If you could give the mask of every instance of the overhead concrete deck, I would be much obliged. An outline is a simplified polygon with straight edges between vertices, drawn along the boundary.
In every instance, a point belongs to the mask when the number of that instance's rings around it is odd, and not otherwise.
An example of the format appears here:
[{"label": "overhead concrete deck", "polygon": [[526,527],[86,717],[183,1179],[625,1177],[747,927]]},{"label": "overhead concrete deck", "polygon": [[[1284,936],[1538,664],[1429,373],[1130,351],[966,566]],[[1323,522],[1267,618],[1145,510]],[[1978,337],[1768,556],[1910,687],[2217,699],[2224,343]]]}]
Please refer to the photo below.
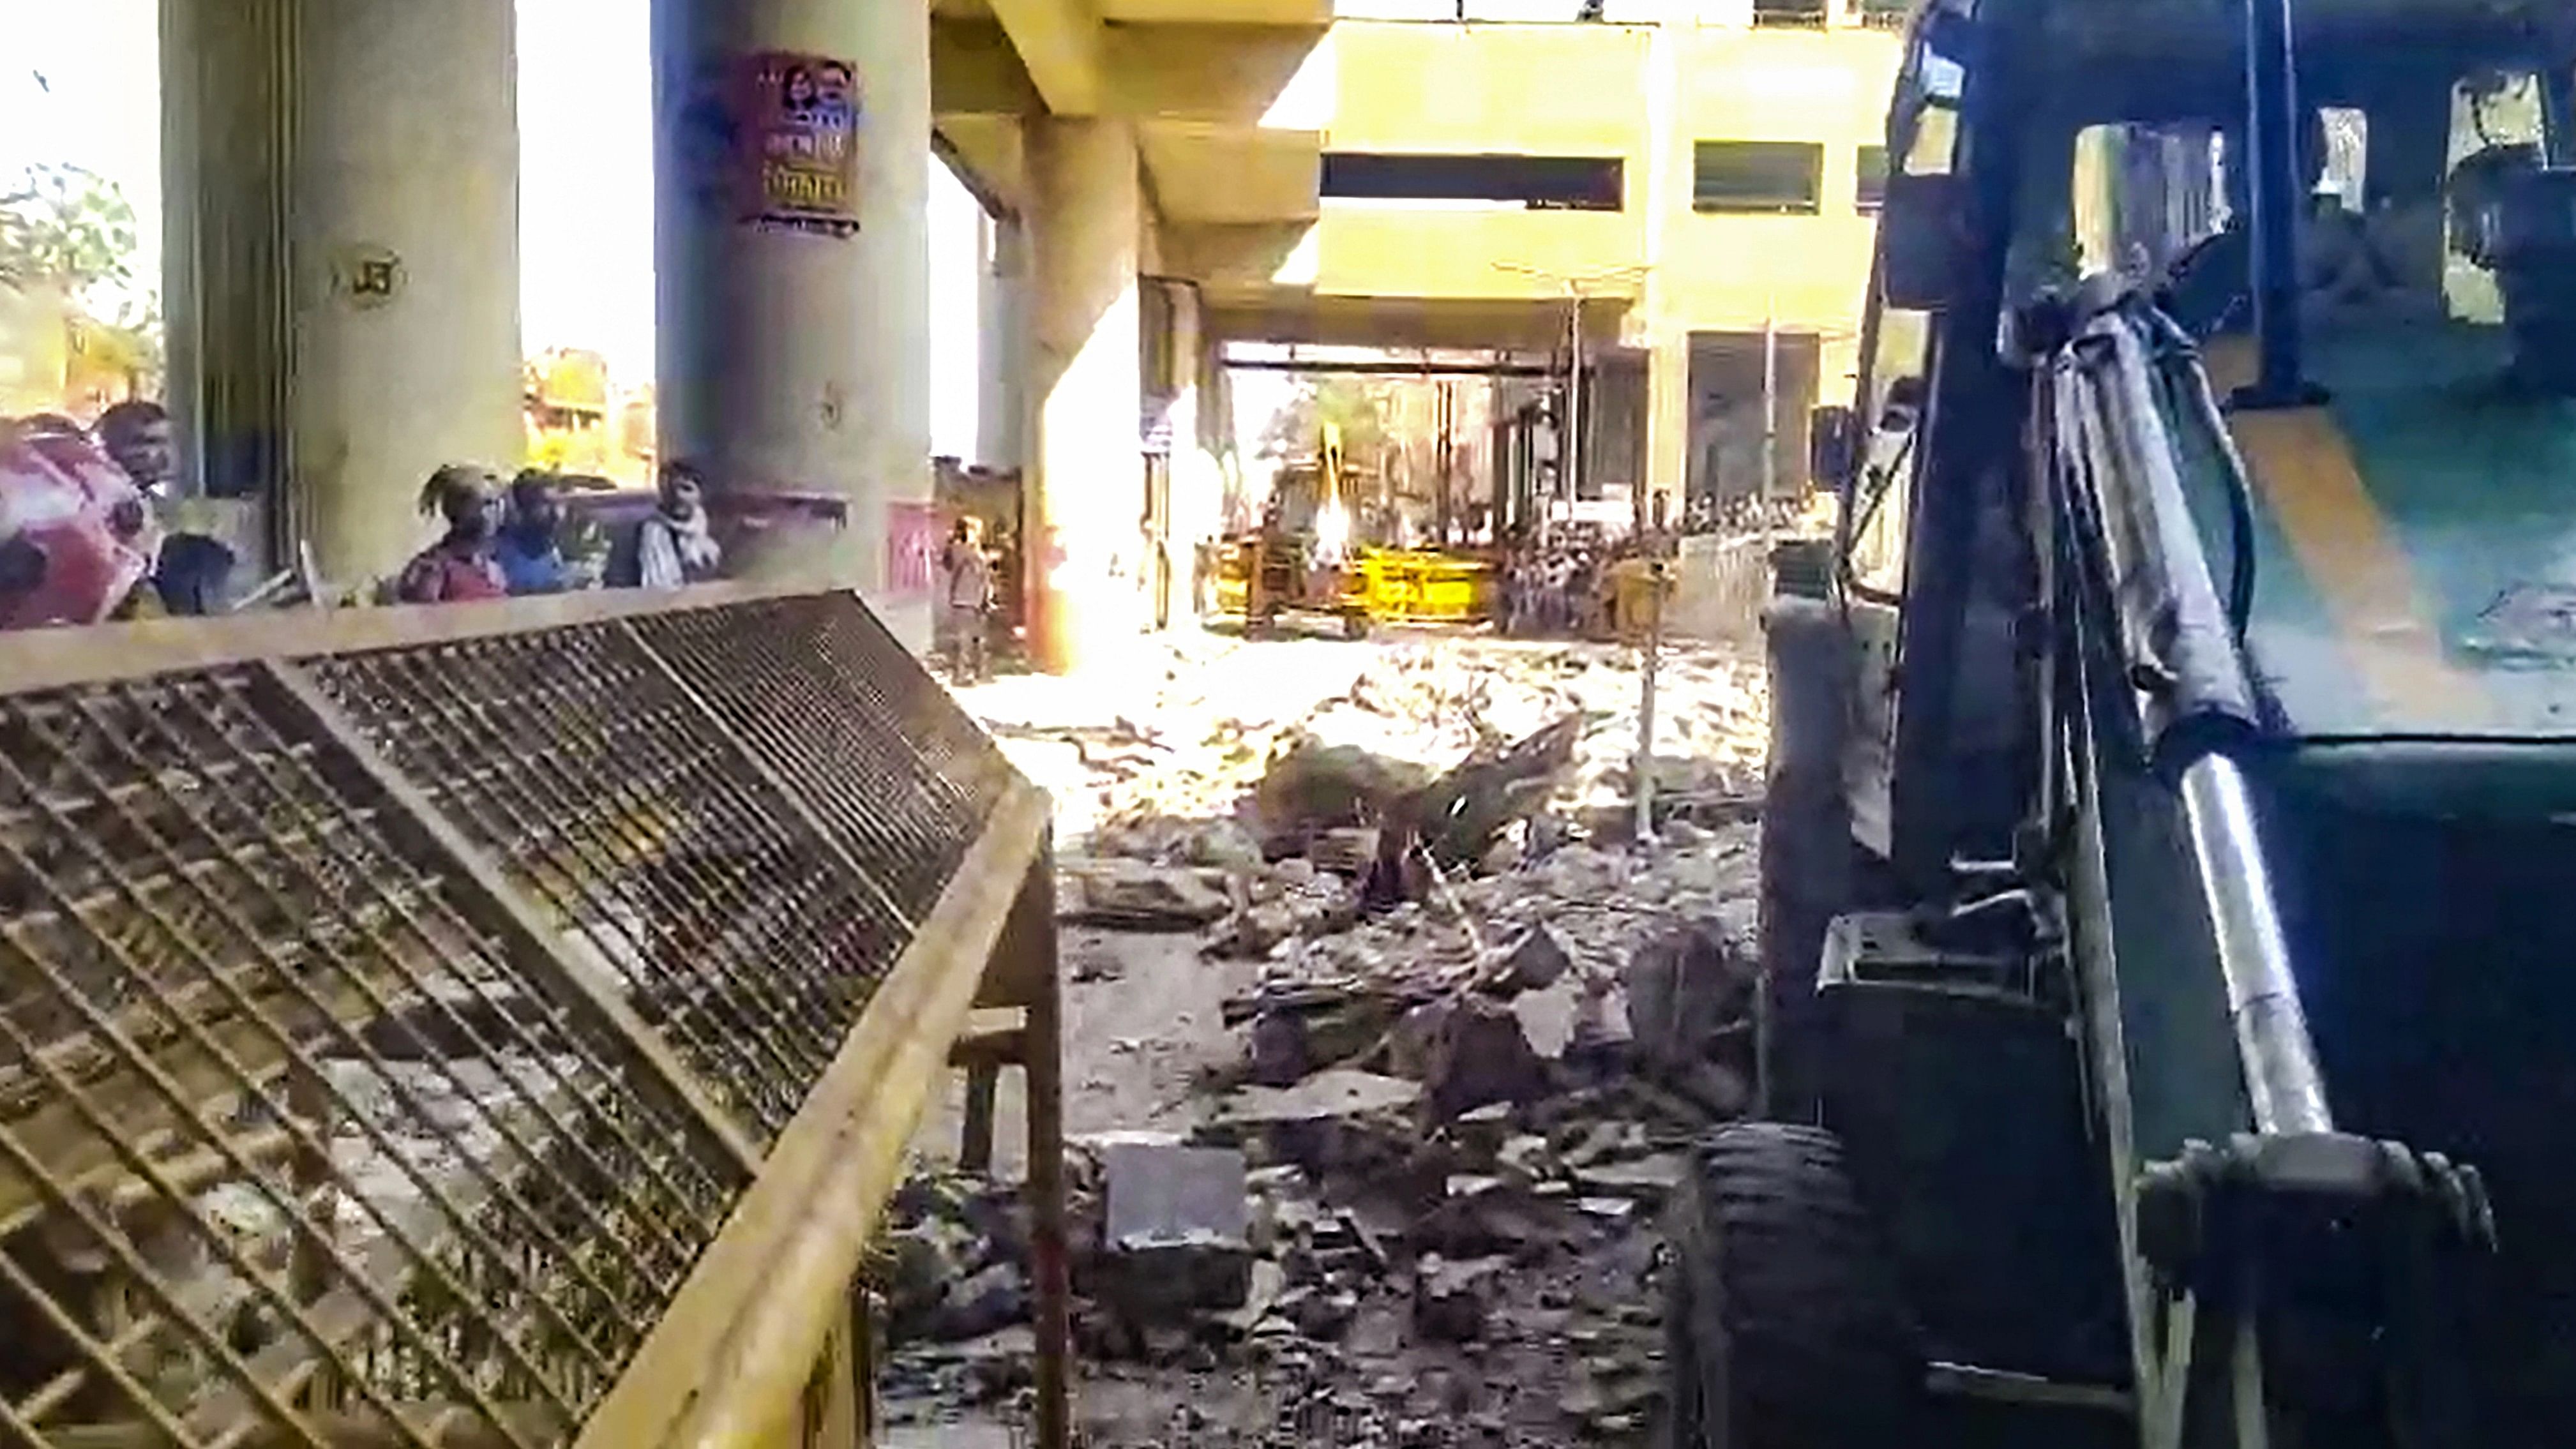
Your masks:
[{"label": "overhead concrete deck", "polygon": [[[1799,30],[1685,13],[1661,24],[1333,20],[1331,0],[933,0],[934,124],[944,148],[991,207],[1015,215],[1028,205],[1026,120],[1035,115],[1117,119],[1132,125],[1147,198],[1140,265],[1197,284],[1221,336],[1384,345],[1522,345],[1563,335],[1567,281],[1585,278],[1587,336],[1653,348],[1692,330],[1839,330],[1857,313],[1875,218],[1856,202],[1862,154],[1878,141],[1900,41],[1886,30],[1853,23]],[[1320,200],[1321,161],[1327,151],[1599,158],[1620,168],[1616,209]],[[1814,208],[1805,214],[1703,210],[1692,201],[1697,140],[1812,143],[1822,156]]]}]

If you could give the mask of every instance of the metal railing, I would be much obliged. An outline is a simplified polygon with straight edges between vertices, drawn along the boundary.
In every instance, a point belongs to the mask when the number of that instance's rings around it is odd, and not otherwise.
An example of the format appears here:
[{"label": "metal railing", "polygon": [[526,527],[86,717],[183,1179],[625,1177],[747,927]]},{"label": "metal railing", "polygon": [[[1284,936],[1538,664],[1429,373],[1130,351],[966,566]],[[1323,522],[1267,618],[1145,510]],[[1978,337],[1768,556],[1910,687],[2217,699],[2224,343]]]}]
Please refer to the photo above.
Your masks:
[{"label": "metal railing", "polygon": [[805,1382],[851,1328],[851,1278],[912,1122],[976,999],[1022,1005],[1053,1052],[1052,940],[1025,909],[1045,871],[1044,803],[852,596],[724,589],[660,600],[636,596],[166,623],[0,638],[0,1438],[75,1445],[621,1445],[663,1442],[713,1415],[794,1442],[827,1442]]}]

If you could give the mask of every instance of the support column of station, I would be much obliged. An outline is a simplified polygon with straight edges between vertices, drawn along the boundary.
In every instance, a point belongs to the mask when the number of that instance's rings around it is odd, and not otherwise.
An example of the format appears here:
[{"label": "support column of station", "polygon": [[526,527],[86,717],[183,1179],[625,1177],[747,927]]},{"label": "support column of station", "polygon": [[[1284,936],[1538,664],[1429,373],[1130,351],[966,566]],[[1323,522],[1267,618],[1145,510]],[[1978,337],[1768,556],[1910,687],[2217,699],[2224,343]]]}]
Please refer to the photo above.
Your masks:
[{"label": "support column of station", "polygon": [[1641,286],[1642,336],[1646,358],[1646,423],[1640,521],[1652,527],[1660,499],[1666,527],[1679,527],[1686,505],[1693,412],[1691,336],[1686,326],[1677,325],[1665,264],[1682,250],[1674,231],[1680,198],[1691,174],[1691,138],[1678,119],[1683,67],[1693,23],[1687,14],[1664,16],[1651,34],[1646,70],[1646,178],[1645,271]]},{"label": "support column of station", "polygon": [[[840,505],[843,524],[766,527],[735,553],[730,573],[857,587],[901,641],[918,650],[929,644],[938,537],[930,478],[928,160],[931,144],[928,6],[917,3],[815,3],[811,0],[652,0],[656,139],[657,398],[661,456],[693,462],[704,472],[720,513],[788,518],[816,500]],[[762,55],[777,53],[820,73],[834,63],[848,67],[858,110],[848,204],[856,229],[758,220],[746,133],[760,102],[752,90]]]},{"label": "support column of station", "polygon": [[1027,242],[1025,227],[1016,216],[985,216],[981,223],[986,242],[986,261],[978,280],[978,318],[980,347],[977,463],[1003,469],[1023,467],[1027,462],[1024,436],[1028,410],[1025,385],[1027,347],[1026,340]]},{"label": "support column of station", "polygon": [[1027,557],[1029,644],[1033,662],[1048,673],[1068,673],[1135,632],[1140,616],[1132,562],[1142,501],[1139,248],[1144,206],[1134,132],[1124,121],[1042,117],[1028,122],[1026,162],[1031,203],[1029,401],[1033,424],[1024,479],[1030,535]]},{"label": "support column of station", "polygon": [[1171,437],[1170,520],[1175,624],[1197,616],[1199,601],[1199,561],[1202,544],[1216,537],[1222,526],[1222,483],[1215,454],[1208,444],[1208,411],[1213,403],[1204,386],[1207,341],[1202,297],[1194,284],[1179,284],[1172,288],[1170,356],[1174,392],[1169,414]]},{"label": "support column of station", "polygon": [[1656,338],[1647,355],[1646,500],[1645,516],[1651,525],[1658,516],[1656,500],[1660,500],[1665,527],[1679,527],[1685,508],[1692,420],[1691,341],[1688,332]]},{"label": "support column of station", "polygon": [[164,0],[164,52],[172,353],[171,396],[196,449],[195,474],[213,493],[267,499],[275,513],[267,531],[285,558],[309,544],[325,581],[352,588],[390,575],[432,530],[416,507],[427,474],[449,461],[511,468],[524,449],[519,325],[515,15],[511,0],[443,0],[438,5],[350,6],[279,0]]}]

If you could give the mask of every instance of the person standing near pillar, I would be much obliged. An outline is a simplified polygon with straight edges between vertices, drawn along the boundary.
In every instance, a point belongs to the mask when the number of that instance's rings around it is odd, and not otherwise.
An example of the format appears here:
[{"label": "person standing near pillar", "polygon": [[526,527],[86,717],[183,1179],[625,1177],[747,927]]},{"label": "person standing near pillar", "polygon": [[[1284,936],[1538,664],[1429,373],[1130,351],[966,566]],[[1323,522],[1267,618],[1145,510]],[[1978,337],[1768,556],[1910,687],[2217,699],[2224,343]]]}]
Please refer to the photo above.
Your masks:
[{"label": "person standing near pillar", "polygon": [[473,465],[448,465],[433,473],[420,495],[421,512],[442,517],[447,529],[438,541],[412,557],[393,582],[393,597],[400,604],[429,604],[506,598],[507,585],[490,551],[496,518],[495,481],[489,471]]},{"label": "person standing near pillar", "polygon": [[611,560],[609,579],[611,586],[671,589],[720,578],[724,554],[713,534],[706,507],[704,479],[693,465],[676,461],[665,465],[660,472],[656,510],[638,523]]},{"label": "person standing near pillar", "polygon": [[987,634],[994,593],[992,569],[972,519],[959,518],[941,558],[941,568],[951,654],[951,681],[963,685],[979,684],[985,678]]},{"label": "person standing near pillar", "polygon": [[177,456],[171,419],[161,404],[143,399],[128,399],[111,406],[100,418],[95,431],[102,447],[159,515],[165,532],[150,584],[164,610],[174,615],[206,615],[221,610],[236,557],[232,548],[190,516],[190,501],[177,495]]},{"label": "person standing near pillar", "polygon": [[937,582],[915,561],[937,553],[930,470],[928,162],[931,146],[928,6],[858,0],[650,0],[656,154],[657,397],[660,456],[692,459],[704,466],[711,509],[722,517],[765,496],[837,494],[847,522],[838,528],[771,529],[741,542],[727,565],[736,576],[855,586],[899,640],[927,648]]}]

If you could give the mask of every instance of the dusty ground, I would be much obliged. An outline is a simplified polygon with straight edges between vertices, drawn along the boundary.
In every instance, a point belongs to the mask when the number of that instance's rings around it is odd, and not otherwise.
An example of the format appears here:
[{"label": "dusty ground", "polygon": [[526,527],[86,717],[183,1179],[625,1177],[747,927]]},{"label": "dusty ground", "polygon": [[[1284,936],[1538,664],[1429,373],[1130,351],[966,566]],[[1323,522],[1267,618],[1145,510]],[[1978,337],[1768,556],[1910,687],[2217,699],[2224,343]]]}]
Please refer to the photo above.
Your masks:
[{"label": "dusty ground", "polygon": [[[1637,679],[1630,651],[1396,632],[1362,644],[1317,638],[1250,642],[1206,634],[1139,644],[1130,657],[1080,683],[1011,677],[963,694],[1025,772],[1056,795],[1060,852],[1077,873],[1097,854],[1195,863],[1282,749],[1306,738],[1436,768],[1573,711],[1584,715],[1583,737],[1537,825],[1421,901],[1362,921],[1314,870],[1234,864],[1238,913],[1266,889],[1301,911],[1295,932],[1245,953],[1214,949],[1229,929],[1145,932],[1066,924],[1068,1126],[1078,1148],[1139,1130],[1244,1147],[1258,1244],[1251,1305],[1142,1338],[1087,1300],[1076,1419],[1095,1446],[1648,1443],[1660,1412],[1655,1180],[1691,1131],[1693,1111],[1631,1078],[1627,976],[1641,947],[1692,921],[1733,939],[1750,930],[1753,798],[1765,723],[1754,662],[1722,654],[1666,654],[1660,685],[1657,774],[1685,816],[1649,848],[1625,842]],[[1333,1123],[1335,1149],[1238,1123],[1248,1030],[1226,1025],[1226,1005],[1285,990],[1406,991],[1454,1002],[1467,979],[1542,920],[1571,961],[1562,983],[1509,1004],[1540,1051],[1543,1082],[1464,1116],[1418,1104]],[[1012,1445],[1024,1420],[1027,1331],[1004,1302],[977,1336],[931,1332],[897,1344],[886,1379],[890,1445]],[[953,1157],[960,1108],[955,1087],[915,1144],[927,1182]],[[1023,1159],[1017,1082],[1005,1078],[997,1177],[1016,1182]],[[1463,1333],[1441,1315],[1467,1301],[1477,1310]],[[1010,1266],[985,1264],[976,1282],[1009,1280]]]}]

